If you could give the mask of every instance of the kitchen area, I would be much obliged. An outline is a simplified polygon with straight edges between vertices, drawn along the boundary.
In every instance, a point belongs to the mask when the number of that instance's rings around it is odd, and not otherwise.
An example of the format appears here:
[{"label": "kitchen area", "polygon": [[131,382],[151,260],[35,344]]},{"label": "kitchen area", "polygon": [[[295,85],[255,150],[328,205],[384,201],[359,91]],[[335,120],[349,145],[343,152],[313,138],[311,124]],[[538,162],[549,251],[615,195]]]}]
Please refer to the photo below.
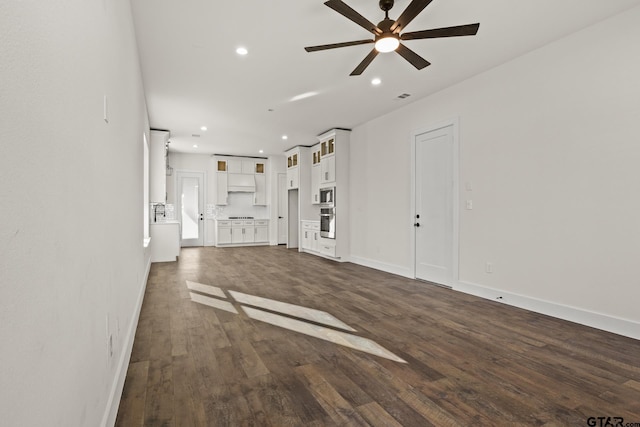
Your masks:
[{"label": "kitchen area", "polygon": [[294,146],[281,155],[264,157],[174,152],[170,148],[170,132],[162,130],[151,130],[150,151],[150,229],[153,262],[175,261],[182,246],[214,246],[218,248],[285,244],[289,248],[340,261],[347,261],[349,252],[348,237],[349,208],[348,203],[349,181],[348,170],[349,148],[349,130],[334,129],[320,135],[316,144]]}]

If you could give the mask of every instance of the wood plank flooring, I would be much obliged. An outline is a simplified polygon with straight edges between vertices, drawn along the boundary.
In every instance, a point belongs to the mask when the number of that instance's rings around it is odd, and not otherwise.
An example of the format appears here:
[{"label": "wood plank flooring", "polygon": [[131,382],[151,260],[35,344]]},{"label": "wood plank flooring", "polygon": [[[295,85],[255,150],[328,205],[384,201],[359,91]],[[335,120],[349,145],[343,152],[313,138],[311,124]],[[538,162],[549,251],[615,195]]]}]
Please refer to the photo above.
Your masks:
[{"label": "wood plank flooring", "polygon": [[[587,426],[589,417],[623,417],[625,423],[640,423],[640,341],[627,338],[348,263],[337,263],[281,247],[215,248],[183,248],[178,262],[152,265],[117,420],[117,426],[491,426]],[[328,312],[356,330],[355,335],[370,339],[408,362],[403,364],[248,318],[228,292],[235,291]],[[240,314],[234,314],[190,301],[187,280],[221,288]]]}]

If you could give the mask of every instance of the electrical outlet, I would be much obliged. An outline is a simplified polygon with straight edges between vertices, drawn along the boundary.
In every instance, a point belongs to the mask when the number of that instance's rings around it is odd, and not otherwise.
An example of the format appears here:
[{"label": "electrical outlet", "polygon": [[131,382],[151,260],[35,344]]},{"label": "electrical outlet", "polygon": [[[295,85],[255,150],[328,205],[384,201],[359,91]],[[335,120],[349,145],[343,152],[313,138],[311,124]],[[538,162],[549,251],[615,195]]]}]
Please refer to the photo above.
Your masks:
[{"label": "electrical outlet", "polygon": [[493,273],[493,263],[489,262],[486,262],[485,267],[485,272],[488,273]]},{"label": "electrical outlet", "polygon": [[468,210],[472,210],[473,208],[473,201],[471,200],[466,200],[466,209]]}]

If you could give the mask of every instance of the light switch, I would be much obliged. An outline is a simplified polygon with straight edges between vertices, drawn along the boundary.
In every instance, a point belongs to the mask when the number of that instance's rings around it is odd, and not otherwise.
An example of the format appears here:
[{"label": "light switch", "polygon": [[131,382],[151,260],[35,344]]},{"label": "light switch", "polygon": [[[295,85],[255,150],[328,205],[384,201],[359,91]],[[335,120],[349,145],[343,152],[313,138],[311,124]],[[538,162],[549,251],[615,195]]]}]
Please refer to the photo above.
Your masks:
[{"label": "light switch", "polygon": [[466,209],[468,210],[472,210],[473,208],[473,201],[471,200],[466,200]]}]

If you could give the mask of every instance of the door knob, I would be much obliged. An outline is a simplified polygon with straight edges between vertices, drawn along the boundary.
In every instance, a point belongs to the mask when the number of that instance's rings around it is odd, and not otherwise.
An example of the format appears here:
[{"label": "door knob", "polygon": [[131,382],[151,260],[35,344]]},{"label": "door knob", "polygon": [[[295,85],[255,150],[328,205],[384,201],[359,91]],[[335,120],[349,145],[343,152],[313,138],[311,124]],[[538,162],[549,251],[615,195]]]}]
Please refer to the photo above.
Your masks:
[{"label": "door knob", "polygon": [[420,223],[415,223],[414,226],[416,227],[420,227]]},{"label": "door knob", "polygon": [[282,219],[285,217],[279,216],[278,219]]}]

